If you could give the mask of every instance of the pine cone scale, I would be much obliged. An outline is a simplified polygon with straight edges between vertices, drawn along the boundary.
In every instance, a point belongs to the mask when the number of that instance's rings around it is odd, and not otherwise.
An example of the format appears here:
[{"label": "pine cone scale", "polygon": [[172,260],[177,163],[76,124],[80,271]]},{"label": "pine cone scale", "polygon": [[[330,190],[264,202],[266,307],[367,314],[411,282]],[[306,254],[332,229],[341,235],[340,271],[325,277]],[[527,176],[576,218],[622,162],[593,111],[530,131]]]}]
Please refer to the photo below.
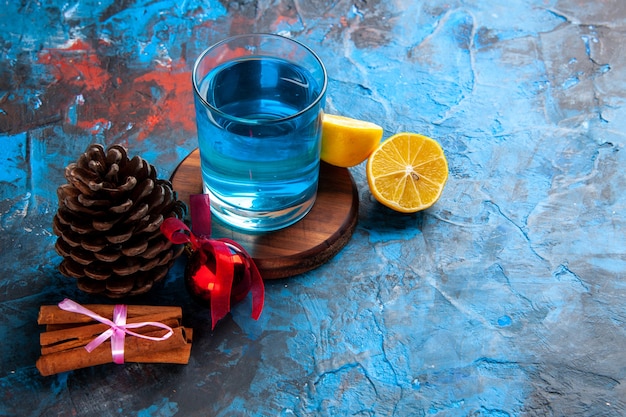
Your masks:
[{"label": "pine cone scale", "polygon": [[133,235],[133,230],[129,230],[129,231],[118,232],[115,234],[107,235],[106,237],[107,241],[111,243],[112,244],[120,244],[125,242],[129,240]]},{"label": "pine cone scale", "polygon": [[152,193],[155,186],[155,181],[150,178],[147,178],[135,188],[131,197],[131,201],[140,201],[144,198],[148,196]]},{"label": "pine cone scale", "polygon": [[107,263],[112,263],[117,261],[122,255],[120,248],[111,247],[104,250],[101,250],[97,252],[94,252],[94,256],[95,256],[97,260]]},{"label": "pine cone scale", "polygon": [[142,241],[134,245],[125,247],[126,248],[121,249],[122,254],[126,256],[137,256],[143,253],[148,248],[149,242],[147,241]]},{"label": "pine cone scale", "polygon": [[128,212],[133,206],[133,202],[137,200],[126,199],[125,201],[117,205],[113,206],[108,209],[110,212],[118,214],[122,214]]},{"label": "pine cone scale", "polygon": [[79,234],[75,232],[70,229],[66,229],[61,231],[61,237],[66,243],[72,247],[77,247],[81,245],[82,241],[80,234]]},{"label": "pine cone scale", "polygon": [[84,277],[84,269],[81,265],[76,263],[70,258],[65,258],[61,264],[59,268],[64,275],[76,278],[80,278]]},{"label": "pine cone scale", "polygon": [[99,235],[91,236],[87,239],[86,239],[81,242],[81,247],[87,250],[92,252],[97,253],[101,251],[106,247],[108,243],[105,238]]},{"label": "pine cone scale", "polygon": [[137,221],[141,219],[147,215],[149,211],[150,207],[147,203],[142,203],[144,204],[139,204],[137,208],[132,212],[130,213],[125,222],[126,223],[132,223]]},{"label": "pine cone scale", "polygon": [[66,242],[61,239],[57,239],[55,243],[55,249],[57,253],[64,257],[69,257],[71,252],[72,247]]}]

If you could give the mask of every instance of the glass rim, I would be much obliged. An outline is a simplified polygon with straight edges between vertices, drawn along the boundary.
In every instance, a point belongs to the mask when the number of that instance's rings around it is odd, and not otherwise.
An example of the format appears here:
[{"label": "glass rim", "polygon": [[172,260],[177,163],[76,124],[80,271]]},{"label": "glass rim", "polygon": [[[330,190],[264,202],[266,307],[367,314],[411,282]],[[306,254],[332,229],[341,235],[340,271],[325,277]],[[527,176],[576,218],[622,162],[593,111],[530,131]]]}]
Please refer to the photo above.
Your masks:
[{"label": "glass rim", "polygon": [[[194,64],[192,72],[192,81],[195,95],[201,102],[203,106],[207,107],[212,111],[227,119],[241,124],[254,125],[266,125],[280,123],[299,117],[319,104],[326,92],[328,82],[327,71],[322,61],[319,57],[311,48],[299,41],[282,35],[267,33],[253,33],[249,34],[242,34],[228,37],[217,42],[207,48],[199,55]],[[196,75],[199,65],[206,55],[216,48],[224,44],[238,39],[249,38],[259,38],[262,37],[274,38],[291,42],[304,49],[312,56],[319,65],[322,71],[323,81],[320,91],[316,98],[306,107],[291,115],[275,119],[271,119],[255,120],[238,117],[222,111],[208,102],[200,93],[198,84],[196,80]]]}]

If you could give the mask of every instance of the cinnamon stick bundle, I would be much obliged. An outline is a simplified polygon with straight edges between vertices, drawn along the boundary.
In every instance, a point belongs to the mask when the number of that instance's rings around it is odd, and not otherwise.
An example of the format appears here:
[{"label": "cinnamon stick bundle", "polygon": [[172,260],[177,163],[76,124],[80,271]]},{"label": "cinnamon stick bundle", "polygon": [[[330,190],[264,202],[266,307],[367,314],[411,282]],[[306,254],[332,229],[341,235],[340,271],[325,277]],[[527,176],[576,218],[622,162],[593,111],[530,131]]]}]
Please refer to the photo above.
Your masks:
[{"label": "cinnamon stick bundle", "polygon": [[[110,327],[106,324],[101,323],[83,314],[65,311],[58,306],[41,306],[38,323],[46,326],[46,331],[40,335],[41,355],[36,364],[39,371],[44,376],[112,362],[111,341],[107,340],[90,352],[85,349],[86,345]],[[124,362],[161,363],[187,364],[191,354],[192,330],[181,326],[182,311],[180,307],[135,306],[128,305],[126,324],[156,322],[169,326],[174,333],[168,338],[163,340],[151,340],[129,335],[124,338]],[[132,329],[133,332],[149,337],[162,338],[168,331],[162,328],[150,325]],[[112,319],[114,305],[82,305],[103,318]]]}]

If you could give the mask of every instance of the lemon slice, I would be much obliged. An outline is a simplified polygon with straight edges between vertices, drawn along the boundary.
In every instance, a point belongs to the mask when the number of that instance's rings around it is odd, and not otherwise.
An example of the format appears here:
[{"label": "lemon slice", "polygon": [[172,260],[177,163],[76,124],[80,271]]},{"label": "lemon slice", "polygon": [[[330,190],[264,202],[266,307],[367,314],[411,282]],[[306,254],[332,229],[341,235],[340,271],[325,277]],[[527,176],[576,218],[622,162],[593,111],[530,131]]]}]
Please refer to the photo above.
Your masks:
[{"label": "lemon slice", "polygon": [[448,177],[448,164],[442,147],[433,139],[419,134],[411,133],[399,133],[390,137],[379,145],[369,157],[366,168],[366,173],[369,187],[372,194],[380,203],[396,211],[406,213],[413,213],[431,207],[440,197]]},{"label": "lemon slice", "polygon": [[321,151],[320,157],[324,161],[330,164],[341,167],[351,167],[357,165],[367,159],[369,156],[379,144],[383,134],[382,127],[374,123],[337,115],[324,114],[322,128]]}]

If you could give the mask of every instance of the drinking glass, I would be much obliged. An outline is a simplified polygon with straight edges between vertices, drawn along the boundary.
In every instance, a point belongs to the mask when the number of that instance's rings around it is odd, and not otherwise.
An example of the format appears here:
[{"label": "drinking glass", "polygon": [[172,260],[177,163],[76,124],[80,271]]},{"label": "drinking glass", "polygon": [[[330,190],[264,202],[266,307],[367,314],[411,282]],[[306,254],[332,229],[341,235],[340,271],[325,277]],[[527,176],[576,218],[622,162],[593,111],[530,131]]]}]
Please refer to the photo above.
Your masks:
[{"label": "drinking glass", "polygon": [[286,227],[298,221],[308,213],[315,201],[319,174],[321,126],[327,81],[326,69],[316,54],[302,43],[282,36],[270,34],[249,34],[228,38],[206,49],[198,58],[193,68],[193,83],[203,186],[204,192],[209,194],[212,214],[233,227],[254,231],[270,231]]}]

